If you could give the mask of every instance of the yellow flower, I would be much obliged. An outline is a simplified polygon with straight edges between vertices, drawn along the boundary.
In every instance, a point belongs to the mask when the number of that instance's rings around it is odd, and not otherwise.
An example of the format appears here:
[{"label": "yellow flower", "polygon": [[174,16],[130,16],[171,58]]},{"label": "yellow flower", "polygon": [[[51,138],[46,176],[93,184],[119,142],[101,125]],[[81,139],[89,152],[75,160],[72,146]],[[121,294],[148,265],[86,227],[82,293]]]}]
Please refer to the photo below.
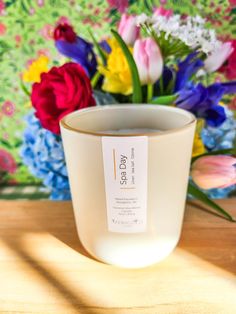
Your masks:
[{"label": "yellow flower", "polygon": [[192,157],[194,157],[205,153],[205,148],[201,138],[199,134],[196,132],[195,134],[193,148]]},{"label": "yellow flower", "polygon": [[192,157],[194,157],[205,153],[206,151],[202,140],[200,136],[200,133],[202,129],[204,126],[204,121],[202,120],[198,120],[197,122],[197,126],[194,138],[194,142],[193,146]]},{"label": "yellow flower", "polygon": [[[128,95],[132,93],[132,80],[131,75],[128,64],[122,50],[114,39],[108,40],[108,42],[112,50],[108,56],[107,63],[106,67],[100,65],[98,69],[100,73],[104,75],[104,82],[102,88],[105,91],[113,93],[118,93]],[[130,47],[130,51],[132,52],[132,48]]]},{"label": "yellow flower", "polygon": [[37,59],[32,62],[28,68],[28,69],[23,72],[23,78],[22,76],[23,81],[28,82],[40,82],[40,77],[41,73],[46,72],[48,71],[48,67],[49,59],[44,55],[40,55]]}]

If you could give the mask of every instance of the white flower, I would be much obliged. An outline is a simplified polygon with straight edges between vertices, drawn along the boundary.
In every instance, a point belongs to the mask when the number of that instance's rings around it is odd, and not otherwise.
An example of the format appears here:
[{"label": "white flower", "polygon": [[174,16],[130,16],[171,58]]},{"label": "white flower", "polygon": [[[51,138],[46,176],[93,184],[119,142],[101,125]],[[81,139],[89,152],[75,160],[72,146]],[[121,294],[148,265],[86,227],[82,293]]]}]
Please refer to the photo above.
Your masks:
[{"label": "white flower", "polygon": [[137,27],[138,26],[145,24],[153,24],[153,18],[148,16],[144,13],[140,14],[142,15],[137,16],[136,23]]},{"label": "white flower", "polygon": [[164,32],[165,34],[165,38],[171,41],[171,37],[177,39],[181,41],[188,46],[193,49],[197,49],[204,52],[204,53],[209,54],[215,50],[220,44],[216,37],[215,31],[205,28],[205,21],[202,17],[198,15],[194,17],[189,16],[185,19],[181,19],[181,15],[173,15],[167,18],[167,17],[159,15],[154,15],[151,17],[149,17],[145,14],[141,14],[138,18],[139,25],[145,23],[150,24],[158,37]]}]

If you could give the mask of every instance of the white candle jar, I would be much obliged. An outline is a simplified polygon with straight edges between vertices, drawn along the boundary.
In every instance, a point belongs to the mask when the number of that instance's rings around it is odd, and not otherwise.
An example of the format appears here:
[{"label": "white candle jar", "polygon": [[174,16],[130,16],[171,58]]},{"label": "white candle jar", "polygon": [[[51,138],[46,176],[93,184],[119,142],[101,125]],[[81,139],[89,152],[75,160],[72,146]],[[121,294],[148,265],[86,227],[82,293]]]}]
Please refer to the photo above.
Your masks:
[{"label": "white candle jar", "polygon": [[[181,232],[185,203],[191,156],[196,120],[192,114],[184,110],[172,107],[145,104],[123,105],[93,107],[77,111],[67,115],[61,121],[61,130],[69,178],[76,225],[80,240],[87,251],[96,258],[106,263],[122,267],[133,268],[145,267],[161,260],[170,254],[178,242]],[[132,129],[151,129],[152,131],[143,134],[139,132],[132,133]],[[131,129],[131,131],[122,134],[109,131],[108,130]]]}]

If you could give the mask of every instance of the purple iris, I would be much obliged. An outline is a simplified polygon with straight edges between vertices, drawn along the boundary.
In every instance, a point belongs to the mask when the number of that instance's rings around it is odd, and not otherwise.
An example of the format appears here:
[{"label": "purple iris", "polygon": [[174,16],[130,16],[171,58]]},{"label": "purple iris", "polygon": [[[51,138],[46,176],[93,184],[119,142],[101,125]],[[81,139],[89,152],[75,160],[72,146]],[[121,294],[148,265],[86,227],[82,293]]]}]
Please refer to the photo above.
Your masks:
[{"label": "purple iris", "polygon": [[197,52],[193,52],[188,55],[184,60],[179,62],[177,67],[175,85],[174,91],[176,92],[184,88],[194,74],[204,65],[203,61],[199,58],[199,53]]},{"label": "purple iris", "polygon": [[236,93],[236,82],[222,83],[215,83],[207,87],[200,83],[195,85],[191,80],[192,76],[204,65],[203,61],[199,59],[199,55],[196,51],[187,56],[184,60],[179,62],[175,74],[170,77],[169,81],[173,80],[174,90],[178,96],[176,103],[177,106],[184,109],[194,113],[197,117],[205,119],[208,125],[214,127],[218,127],[226,120],[226,116],[224,108],[219,103],[222,98],[225,94],[231,94]]},{"label": "purple iris", "polygon": [[107,41],[106,40],[102,40],[99,44],[104,51],[109,54],[110,54],[112,49],[111,48]]},{"label": "purple iris", "polygon": [[219,126],[226,120],[226,116],[225,111],[223,107],[219,105],[219,102],[227,90],[224,88],[223,84],[217,83],[211,85],[206,87],[200,83],[196,85],[189,83],[186,87],[178,91],[179,97],[177,98],[176,105],[180,108],[185,109],[194,113],[197,117],[205,119],[208,125],[215,127]]},{"label": "purple iris", "polygon": [[67,24],[59,24],[56,28],[54,32],[55,45],[59,52],[65,56],[70,58],[74,61],[78,63],[84,68],[90,78],[94,75],[96,71],[97,63],[95,55],[93,51],[93,45],[80,37],[76,35],[76,34],[71,26]]},{"label": "purple iris", "polygon": [[[198,52],[194,52],[190,54],[189,54],[186,58],[178,63],[177,68],[164,66],[163,74],[162,77],[163,85],[163,89],[162,94],[167,95],[178,92],[180,90],[186,87],[187,83],[191,80],[192,76],[204,65],[202,60],[198,58],[200,57],[199,56]],[[159,94],[161,93],[160,82],[159,80],[155,85],[156,92]]]}]

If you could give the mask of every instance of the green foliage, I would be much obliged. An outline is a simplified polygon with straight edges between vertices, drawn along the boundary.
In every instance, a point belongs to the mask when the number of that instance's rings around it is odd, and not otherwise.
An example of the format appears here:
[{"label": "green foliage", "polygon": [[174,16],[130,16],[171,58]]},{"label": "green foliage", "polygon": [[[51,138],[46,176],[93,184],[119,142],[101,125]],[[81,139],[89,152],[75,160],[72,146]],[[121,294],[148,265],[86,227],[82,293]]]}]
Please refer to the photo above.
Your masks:
[{"label": "green foliage", "polygon": [[95,47],[96,47],[98,54],[100,57],[104,66],[106,64],[106,60],[107,58],[106,54],[98,43],[90,29],[88,29],[88,31],[90,35]]},{"label": "green foliage", "polygon": [[143,26],[144,29],[150,37],[154,38],[154,39],[160,48],[162,55],[165,60],[171,56],[173,56],[176,58],[174,59],[179,58],[190,53],[191,49],[185,44],[180,40],[172,37],[171,39],[166,37],[164,32],[161,32],[160,36],[157,36],[157,35],[150,26],[146,25],[147,26]]},{"label": "green foliage", "polygon": [[220,206],[209,198],[208,197],[208,196],[191,183],[189,183],[188,189],[188,193],[192,196],[201,201],[205,204],[209,206],[218,213],[222,216],[228,220],[232,222],[236,222],[235,218],[234,218]]},{"label": "green foliage", "polygon": [[141,83],[140,81],[137,67],[132,55],[132,54],[125,43],[121,37],[116,31],[112,30],[111,31],[112,33],[115,38],[120,46],[125,56],[129,66],[132,78],[133,92],[132,100],[133,102],[138,104],[142,103],[142,94]]},{"label": "green foliage", "polygon": [[174,104],[174,103],[178,96],[176,95],[168,95],[166,96],[162,96],[154,98],[151,102],[152,104],[165,105],[170,105]]}]

